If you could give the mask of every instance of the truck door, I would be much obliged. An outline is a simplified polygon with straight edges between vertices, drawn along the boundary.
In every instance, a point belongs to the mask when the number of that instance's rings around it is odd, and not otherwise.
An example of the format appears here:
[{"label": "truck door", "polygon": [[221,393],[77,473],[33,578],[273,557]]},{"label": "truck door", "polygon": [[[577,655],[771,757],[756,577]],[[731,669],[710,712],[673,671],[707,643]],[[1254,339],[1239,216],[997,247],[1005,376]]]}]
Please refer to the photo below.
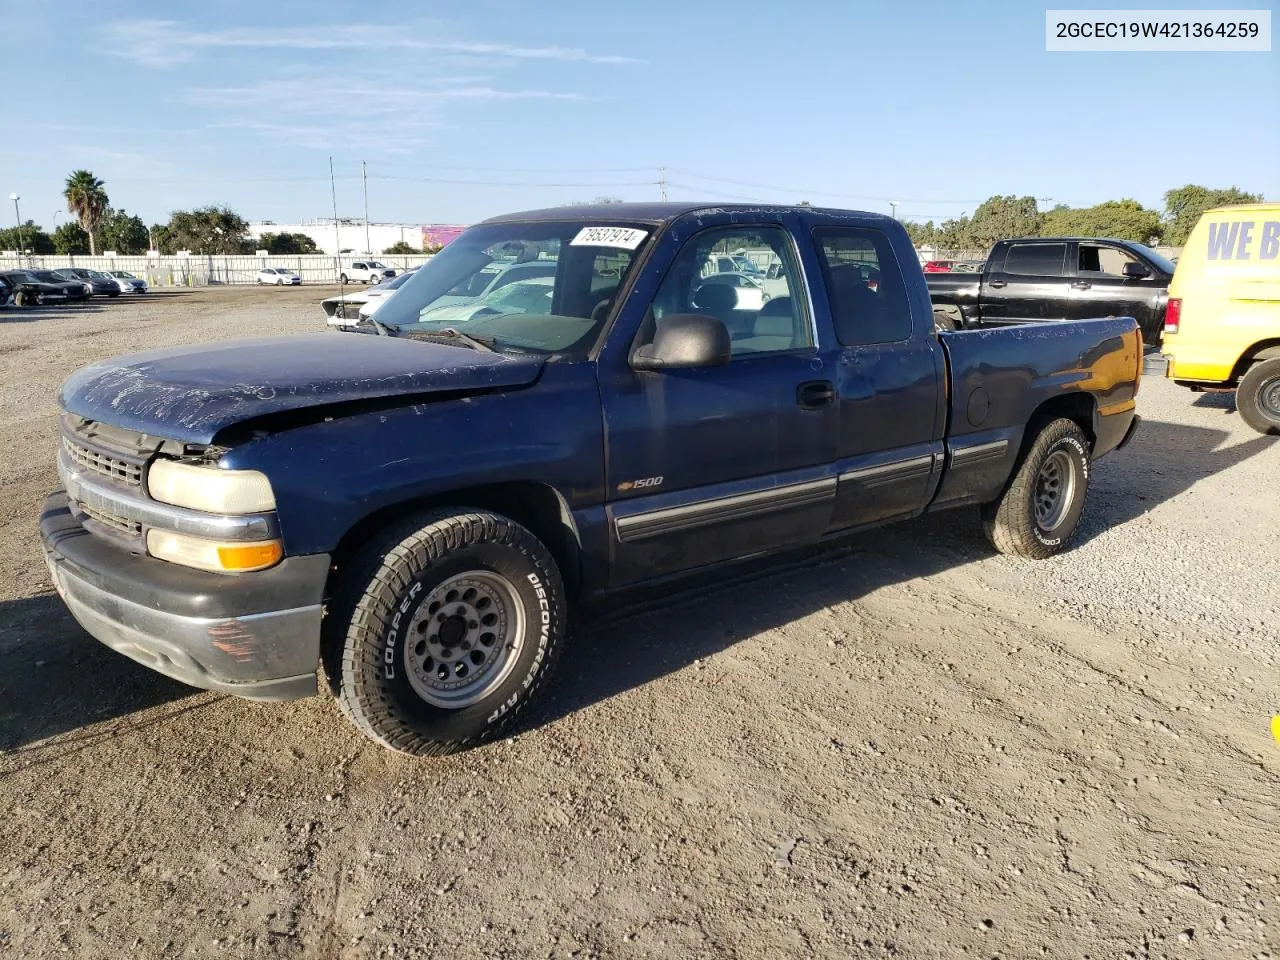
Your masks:
[{"label": "truck door", "polygon": [[941,471],[945,425],[945,365],[926,300],[914,316],[902,270],[889,237],[878,227],[819,226],[813,236],[832,334],[841,347],[835,381],[841,401],[837,458],[838,494],[832,525],[836,529],[873,523],[918,513],[927,505]]},{"label": "truck door", "polygon": [[1070,281],[1070,298],[1068,304],[1068,318],[1085,319],[1110,316],[1134,316],[1146,336],[1153,334],[1163,293],[1170,279],[1160,274],[1132,253],[1116,245],[1099,242],[1076,242]]},{"label": "truck door", "polygon": [[[828,528],[837,485],[834,458],[839,411],[834,383],[834,350],[824,354],[815,337],[812,311],[787,214],[770,223],[728,225],[729,216],[703,216],[698,233],[672,225],[610,333],[598,361],[606,436],[606,508],[613,554],[611,583],[616,586],[818,539]],[[640,372],[630,368],[631,351],[652,341],[653,333],[666,317],[691,313],[715,316],[731,332],[731,362],[717,367]],[[732,287],[705,282],[700,270],[717,247],[758,249],[778,256],[786,290],[756,309],[743,308]]]},{"label": "truck door", "polygon": [[1067,242],[1018,241],[1008,244],[1003,261],[997,256],[983,279],[981,293],[981,315],[984,324],[1011,324],[1066,319],[1069,297],[1066,269]]}]

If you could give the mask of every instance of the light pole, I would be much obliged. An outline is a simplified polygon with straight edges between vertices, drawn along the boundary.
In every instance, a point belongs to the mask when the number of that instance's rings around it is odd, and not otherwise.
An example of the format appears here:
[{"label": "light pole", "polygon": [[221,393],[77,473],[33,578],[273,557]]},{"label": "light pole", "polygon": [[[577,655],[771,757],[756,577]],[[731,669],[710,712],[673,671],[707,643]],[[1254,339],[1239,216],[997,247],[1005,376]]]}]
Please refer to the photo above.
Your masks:
[{"label": "light pole", "polygon": [[56,233],[57,225],[57,220],[60,215],[64,212],[60,209],[55,211],[53,218],[53,229]]},{"label": "light pole", "polygon": [[896,208],[898,204],[898,201],[889,201],[891,208],[891,214],[892,218],[896,219]]},{"label": "light pole", "polygon": [[25,253],[25,243],[20,215],[19,203],[20,197],[15,193],[11,193],[10,198],[13,200],[15,208],[15,214],[18,232],[19,246],[19,254],[21,258]]}]

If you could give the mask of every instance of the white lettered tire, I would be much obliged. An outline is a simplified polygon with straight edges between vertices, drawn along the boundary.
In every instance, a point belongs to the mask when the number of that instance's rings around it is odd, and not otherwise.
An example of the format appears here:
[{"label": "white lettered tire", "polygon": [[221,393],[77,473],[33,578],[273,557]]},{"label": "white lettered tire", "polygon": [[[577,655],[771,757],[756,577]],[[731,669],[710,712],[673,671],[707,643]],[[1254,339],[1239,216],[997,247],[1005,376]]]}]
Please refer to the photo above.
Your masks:
[{"label": "white lettered tire", "polygon": [[418,515],[386,531],[360,554],[340,581],[326,626],[325,666],[342,709],[367,736],[388,748],[419,756],[441,755],[471,748],[502,734],[536,697],[548,677],[564,637],[567,611],[561,574],[549,552],[533,534],[509,518],[490,512],[440,511]]},{"label": "white lettered tire", "polygon": [[1081,427],[1070,419],[1062,418],[1042,424],[1002,496],[983,508],[984,531],[990,542],[1002,553],[1043,560],[1063,550],[1075,534],[1085,506],[1090,475],[1091,448]]}]

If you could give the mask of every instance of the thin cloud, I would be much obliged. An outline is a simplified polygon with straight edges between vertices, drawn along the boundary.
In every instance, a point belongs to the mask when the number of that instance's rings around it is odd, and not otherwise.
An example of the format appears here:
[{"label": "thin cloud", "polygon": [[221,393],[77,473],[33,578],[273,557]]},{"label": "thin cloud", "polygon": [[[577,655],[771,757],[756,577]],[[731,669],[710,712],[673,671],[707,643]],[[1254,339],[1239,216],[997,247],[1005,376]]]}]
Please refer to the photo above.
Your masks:
[{"label": "thin cloud", "polygon": [[199,31],[184,28],[178,21],[154,19],[115,21],[104,26],[106,38],[103,48],[110,53],[149,67],[164,68],[192,60],[199,52],[218,48],[381,51],[396,50],[427,51],[514,60],[542,60],[616,65],[643,63],[639,59],[622,55],[593,53],[577,48],[554,46],[528,46],[500,43],[426,39],[408,35],[405,27],[374,27],[364,24],[304,29],[294,29]]}]

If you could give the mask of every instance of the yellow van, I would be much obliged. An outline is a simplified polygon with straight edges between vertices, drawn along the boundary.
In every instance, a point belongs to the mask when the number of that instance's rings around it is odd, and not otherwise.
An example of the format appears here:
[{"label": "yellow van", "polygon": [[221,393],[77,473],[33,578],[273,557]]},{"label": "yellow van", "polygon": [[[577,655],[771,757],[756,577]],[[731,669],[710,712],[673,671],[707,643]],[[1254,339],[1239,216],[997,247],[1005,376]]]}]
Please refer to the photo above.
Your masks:
[{"label": "yellow van", "polygon": [[1163,352],[1169,361],[1167,377],[1192,389],[1236,388],[1238,410],[1249,425],[1261,433],[1280,434],[1280,204],[1266,203],[1221,207],[1204,213],[1182,250],[1170,288],[1163,335]]}]

